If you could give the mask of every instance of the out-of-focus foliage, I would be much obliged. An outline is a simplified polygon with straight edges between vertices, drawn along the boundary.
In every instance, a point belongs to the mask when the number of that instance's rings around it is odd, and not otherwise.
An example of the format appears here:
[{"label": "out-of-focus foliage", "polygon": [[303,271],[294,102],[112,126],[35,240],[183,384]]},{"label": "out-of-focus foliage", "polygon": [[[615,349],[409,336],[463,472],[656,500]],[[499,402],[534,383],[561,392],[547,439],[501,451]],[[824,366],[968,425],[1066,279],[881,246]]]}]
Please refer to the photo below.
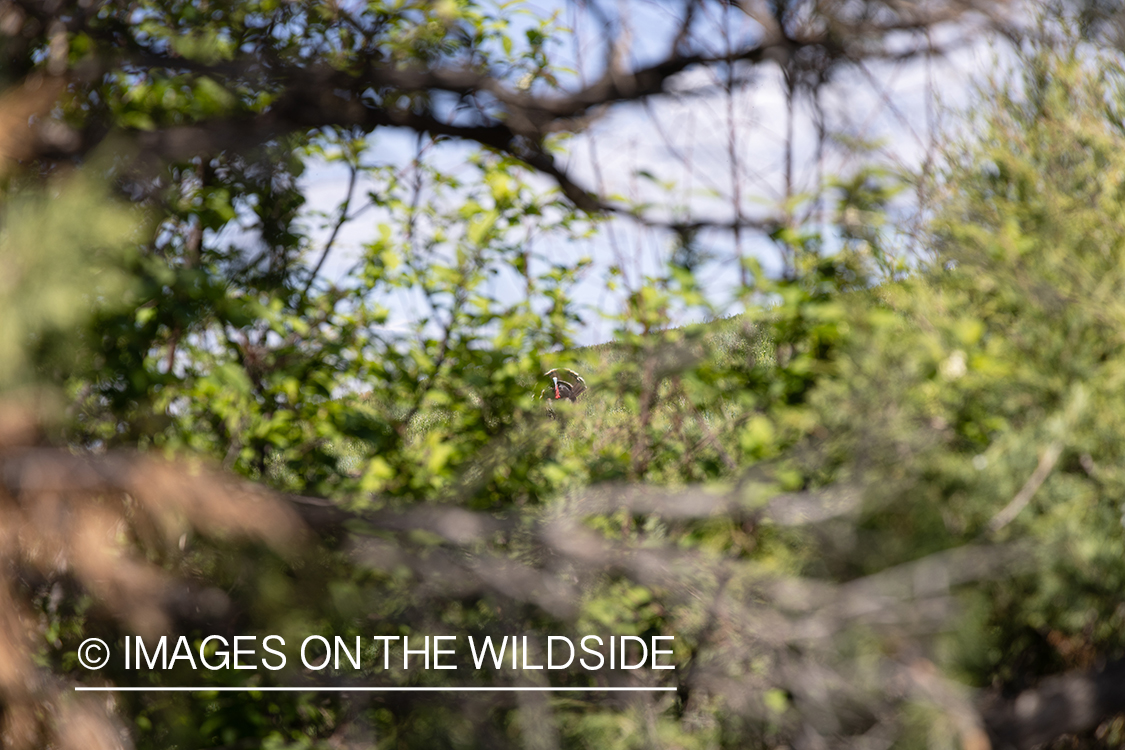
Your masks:
[{"label": "out-of-focus foliage", "polygon": [[[921,332],[909,352],[896,346],[892,361],[912,361],[928,383],[917,387],[893,418],[932,426],[926,440],[898,441],[904,456],[894,473],[914,487],[889,515],[894,526],[928,506],[936,513],[929,538],[1028,540],[1024,571],[1014,580],[981,592],[993,602],[984,636],[963,667],[978,680],[1000,680],[1011,689],[1031,684],[1041,673],[1085,666],[1122,654],[1120,592],[1123,535],[1121,490],[1113,467],[1120,463],[1123,360],[1121,289],[1125,286],[1123,189],[1122,69],[1116,57],[1093,54],[1082,46],[1035,48],[1018,85],[999,89],[995,109],[986,111],[979,137],[951,148],[947,194],[933,230],[933,249],[940,265],[924,283],[887,291],[886,304],[905,313]],[[1002,507],[1034,482],[1041,482],[1027,506]]]},{"label": "out-of-focus foliage", "polygon": [[67,373],[74,367],[75,329],[86,321],[91,308],[127,307],[131,280],[121,267],[130,242],[135,241],[139,222],[123,205],[108,201],[103,188],[78,176],[60,181],[48,191],[31,191],[13,196],[3,204],[3,231],[0,242],[4,281],[1,304],[5,311],[5,325],[0,335],[0,382],[7,388],[38,383],[43,369]]},{"label": "out-of-focus foliage", "polygon": [[[715,310],[696,276],[696,250],[684,237],[668,268],[630,294],[613,344],[573,350],[580,309],[569,294],[589,261],[562,262],[546,242],[582,242],[598,225],[505,148],[451,150],[439,131],[417,137],[412,154],[388,156],[363,127],[297,127],[257,144],[130,170],[125,147],[69,167],[7,147],[0,235],[0,380],[8,406],[0,414],[0,741],[13,747],[718,747],[1025,746],[1076,729],[1079,746],[1119,745],[1121,705],[1100,703],[1076,718],[1004,713],[1014,693],[1055,672],[1082,669],[1122,656],[1122,426],[1125,148],[1120,67],[1076,43],[1029,45],[1019,80],[990,90],[963,142],[950,143],[922,240],[926,262],[907,263],[883,214],[895,184],[874,168],[838,180],[831,229],[788,225],[773,232],[791,260],[779,279],[746,262],[743,315],[689,328],[670,327],[671,310]],[[89,9],[80,34],[46,20],[3,52],[59,76],[53,65],[99,82],[51,105],[75,136],[104,109],[115,124],[169,136],[180,125],[257,116],[286,88],[270,66],[298,65],[314,49],[333,71],[349,71],[360,48],[410,67],[485,57],[535,91],[559,84],[547,50],[555,21],[516,26],[469,3],[374,5],[353,29],[332,6],[154,5]],[[655,674],[353,671],[254,673],[79,668],[74,649],[92,635],[120,650],[127,635],[337,637],[589,634],[675,635],[677,670]],[[74,684],[243,686],[264,685],[510,686],[536,680],[562,686],[676,685],[676,693],[550,697],[534,694],[126,693],[107,705],[70,694]],[[300,174],[312,160],[340,165],[349,192],[320,232],[308,231]],[[579,368],[592,387],[579,403],[542,404],[538,374],[556,365]],[[368,238],[343,271],[324,274],[342,226],[366,220]],[[271,53],[221,84],[211,74],[255,43]],[[136,61],[92,75],[106,41],[119,40]],[[413,90],[395,111],[432,113],[442,105]],[[1054,735],[1028,728],[1042,716],[1053,719]],[[140,70],[152,54],[163,56],[155,75]]]}]

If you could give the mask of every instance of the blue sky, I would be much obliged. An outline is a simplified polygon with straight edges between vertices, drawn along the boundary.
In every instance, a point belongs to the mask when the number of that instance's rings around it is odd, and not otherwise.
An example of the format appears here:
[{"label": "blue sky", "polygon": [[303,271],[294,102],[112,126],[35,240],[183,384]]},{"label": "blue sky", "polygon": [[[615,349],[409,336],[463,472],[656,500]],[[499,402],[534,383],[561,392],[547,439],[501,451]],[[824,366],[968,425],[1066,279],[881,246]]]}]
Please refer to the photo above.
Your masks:
[{"label": "blue sky", "polygon": [[[566,164],[581,184],[659,206],[678,205],[694,219],[731,220],[735,181],[744,216],[766,216],[783,200],[786,127],[784,92],[779,71],[771,65],[756,68],[751,79],[728,96],[721,71],[689,70],[675,80],[675,93],[642,103],[612,106],[591,127],[568,141]],[[841,75],[824,93],[822,103],[830,130],[882,145],[864,158],[907,169],[918,168],[936,130],[950,125],[948,114],[970,102],[970,83],[995,64],[995,51],[979,42],[936,60],[872,66]],[[634,286],[661,269],[671,242],[666,232],[648,229],[625,217],[608,221],[589,242],[573,243],[562,237],[542,237],[536,250],[558,257],[592,256],[596,265],[573,294],[590,312],[578,339],[588,344],[609,339],[612,329],[596,312],[618,310],[620,295],[606,292],[604,281],[612,264],[621,268],[626,286]],[[583,72],[588,80],[604,71],[597,19],[583,15],[573,3],[525,3],[527,24],[558,11],[574,32],[562,35],[555,51],[562,65]],[[798,105],[795,112],[793,154],[796,193],[814,192],[818,175],[842,174],[858,165],[857,157],[843,149],[830,149],[819,168],[816,159],[816,128],[811,107]],[[636,0],[619,4],[631,27],[630,63],[645,64],[665,53],[676,19],[667,13],[664,4]],[[321,162],[310,164],[303,180],[311,210],[332,213],[346,190],[346,168]],[[716,302],[729,298],[738,276],[729,261],[737,255],[731,233],[715,231],[704,237],[716,259],[701,275]],[[337,279],[354,261],[378,220],[374,211],[345,227],[323,273]],[[757,26],[738,10],[730,10],[728,16],[699,19],[700,36],[720,54],[728,36],[735,41],[754,38]],[[405,165],[415,152],[415,133],[385,128],[373,134],[378,158]],[[742,252],[757,257],[768,271],[780,270],[779,256],[769,239],[743,234]],[[449,143],[434,156],[453,169],[474,150],[473,144]],[[394,302],[400,324],[414,314],[409,299]],[[938,42],[957,43],[954,30]],[[313,238],[324,238],[325,231],[314,231]],[[656,217],[670,216],[658,208]]]}]

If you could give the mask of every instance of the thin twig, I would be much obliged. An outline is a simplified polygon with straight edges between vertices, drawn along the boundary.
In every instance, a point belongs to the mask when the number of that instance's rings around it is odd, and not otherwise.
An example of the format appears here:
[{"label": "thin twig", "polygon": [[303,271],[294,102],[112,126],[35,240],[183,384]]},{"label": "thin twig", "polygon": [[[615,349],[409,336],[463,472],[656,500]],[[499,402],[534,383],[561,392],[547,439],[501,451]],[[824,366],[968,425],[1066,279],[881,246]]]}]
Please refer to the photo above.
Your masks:
[{"label": "thin twig", "polygon": [[988,530],[993,533],[1001,529],[1012,521],[1026,506],[1052,471],[1062,451],[1062,443],[1057,441],[1050,444],[1042,454],[1037,467],[1016,495],[988,524]]},{"label": "thin twig", "polygon": [[333,247],[341,227],[349,220],[348,211],[353,198],[359,171],[357,165],[349,164],[350,174],[346,196],[340,208],[339,216],[334,226],[318,261],[312,271],[301,294],[302,299],[306,298],[315,280]]}]

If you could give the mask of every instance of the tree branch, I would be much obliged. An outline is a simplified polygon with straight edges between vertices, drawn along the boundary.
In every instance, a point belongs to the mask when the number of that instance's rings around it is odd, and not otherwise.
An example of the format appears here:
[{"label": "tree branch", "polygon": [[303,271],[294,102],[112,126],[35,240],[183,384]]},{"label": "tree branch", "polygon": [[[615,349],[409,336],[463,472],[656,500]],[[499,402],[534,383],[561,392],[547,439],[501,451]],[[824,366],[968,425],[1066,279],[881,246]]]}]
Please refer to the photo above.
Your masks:
[{"label": "tree branch", "polygon": [[994,750],[1025,750],[1051,741],[1063,735],[1088,731],[1115,714],[1125,712],[1125,658],[1110,663],[1100,670],[1065,674],[1047,679],[1039,687],[1022,692],[1014,700],[1005,700],[995,693],[988,694],[981,702],[982,715]]}]

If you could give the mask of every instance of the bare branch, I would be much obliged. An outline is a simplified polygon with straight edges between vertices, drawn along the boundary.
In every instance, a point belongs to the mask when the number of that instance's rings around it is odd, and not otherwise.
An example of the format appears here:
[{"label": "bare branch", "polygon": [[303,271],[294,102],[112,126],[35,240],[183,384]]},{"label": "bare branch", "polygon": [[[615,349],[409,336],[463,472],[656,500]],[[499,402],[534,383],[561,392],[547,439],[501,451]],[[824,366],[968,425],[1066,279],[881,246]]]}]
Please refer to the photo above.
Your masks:
[{"label": "bare branch", "polygon": [[1005,700],[995,693],[987,694],[981,701],[981,709],[994,750],[1026,750],[1049,742],[1065,734],[1075,734],[1095,728],[1102,721],[1125,710],[1125,660],[1117,660],[1098,670],[1065,674],[1047,679],[1039,687],[1022,692],[1013,700]]},{"label": "bare branch", "polygon": [[1062,444],[1056,441],[1048,446],[1043,452],[1036,468],[1020,490],[1004,508],[991,519],[988,525],[988,530],[993,533],[1000,530],[1012,521],[1026,506],[1052,471],[1062,451]]}]

